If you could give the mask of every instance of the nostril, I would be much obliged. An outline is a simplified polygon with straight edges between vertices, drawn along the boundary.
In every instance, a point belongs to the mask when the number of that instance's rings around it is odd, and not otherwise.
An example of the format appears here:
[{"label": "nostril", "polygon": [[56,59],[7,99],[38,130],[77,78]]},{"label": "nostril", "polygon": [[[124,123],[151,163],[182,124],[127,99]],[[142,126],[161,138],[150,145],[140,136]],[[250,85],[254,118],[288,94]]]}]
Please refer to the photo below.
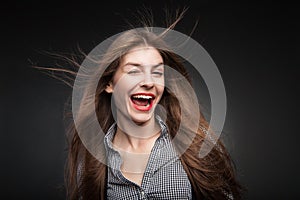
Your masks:
[{"label": "nostril", "polygon": [[145,82],[141,82],[140,85],[140,86],[145,87],[153,87],[154,83],[153,81],[143,81]]},{"label": "nostril", "polygon": [[149,82],[145,83],[145,82],[141,84],[141,87],[152,88],[154,86],[153,82],[151,83]]}]

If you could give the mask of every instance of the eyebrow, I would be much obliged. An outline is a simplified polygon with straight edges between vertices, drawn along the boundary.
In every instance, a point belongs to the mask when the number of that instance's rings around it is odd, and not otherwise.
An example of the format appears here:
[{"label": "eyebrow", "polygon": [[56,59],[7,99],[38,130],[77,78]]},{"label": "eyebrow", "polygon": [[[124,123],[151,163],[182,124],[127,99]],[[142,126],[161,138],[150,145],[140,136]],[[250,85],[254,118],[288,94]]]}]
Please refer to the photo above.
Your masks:
[{"label": "eyebrow", "polygon": [[[132,65],[138,67],[142,67],[145,65],[142,65],[139,63],[128,62],[122,66],[124,67],[128,65]],[[150,66],[153,68],[156,68],[164,64],[162,62],[155,65]]]}]

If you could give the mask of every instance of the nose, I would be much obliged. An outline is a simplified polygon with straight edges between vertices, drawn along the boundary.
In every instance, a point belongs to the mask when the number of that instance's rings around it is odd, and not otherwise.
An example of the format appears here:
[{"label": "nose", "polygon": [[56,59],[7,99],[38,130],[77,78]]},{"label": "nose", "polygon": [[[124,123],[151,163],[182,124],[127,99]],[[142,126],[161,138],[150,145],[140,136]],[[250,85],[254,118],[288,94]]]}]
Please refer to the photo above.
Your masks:
[{"label": "nose", "polygon": [[152,77],[151,73],[146,73],[145,72],[144,77],[140,84],[141,87],[150,88],[152,88],[154,85],[153,77]]}]

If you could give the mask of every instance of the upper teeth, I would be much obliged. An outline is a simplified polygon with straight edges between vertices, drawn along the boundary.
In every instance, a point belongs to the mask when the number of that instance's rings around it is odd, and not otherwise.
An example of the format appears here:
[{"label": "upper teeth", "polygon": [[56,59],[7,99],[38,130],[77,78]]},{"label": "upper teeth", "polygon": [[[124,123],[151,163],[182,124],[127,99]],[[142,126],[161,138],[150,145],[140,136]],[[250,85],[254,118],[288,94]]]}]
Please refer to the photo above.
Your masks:
[{"label": "upper teeth", "polygon": [[141,98],[148,99],[152,99],[152,96],[140,95],[134,95],[133,98]]}]

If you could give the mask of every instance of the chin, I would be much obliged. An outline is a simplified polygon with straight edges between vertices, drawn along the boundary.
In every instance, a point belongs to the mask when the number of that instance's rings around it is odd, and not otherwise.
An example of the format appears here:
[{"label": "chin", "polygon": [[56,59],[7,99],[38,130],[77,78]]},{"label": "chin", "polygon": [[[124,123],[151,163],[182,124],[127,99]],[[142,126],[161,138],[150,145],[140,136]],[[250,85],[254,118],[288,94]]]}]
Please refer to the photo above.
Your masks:
[{"label": "chin", "polygon": [[137,114],[131,115],[131,119],[134,123],[139,124],[144,124],[150,121],[153,117],[153,113],[143,113],[141,114]]}]

